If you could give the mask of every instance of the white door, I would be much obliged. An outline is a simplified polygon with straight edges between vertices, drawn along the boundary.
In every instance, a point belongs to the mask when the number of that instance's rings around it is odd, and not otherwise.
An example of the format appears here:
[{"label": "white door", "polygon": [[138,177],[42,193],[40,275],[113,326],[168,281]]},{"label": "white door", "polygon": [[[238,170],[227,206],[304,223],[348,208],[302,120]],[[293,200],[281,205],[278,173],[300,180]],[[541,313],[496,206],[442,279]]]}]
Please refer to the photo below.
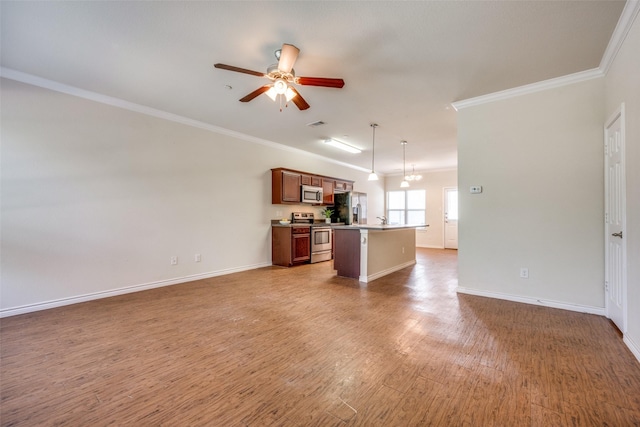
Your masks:
[{"label": "white door", "polygon": [[458,249],[458,190],[455,188],[444,188],[444,205],[445,209],[444,216],[444,245],[445,249]]},{"label": "white door", "polygon": [[627,307],[626,302],[626,233],[625,220],[626,208],[624,146],[624,103],[607,123],[605,128],[605,283],[606,313],[622,332],[626,332]]}]

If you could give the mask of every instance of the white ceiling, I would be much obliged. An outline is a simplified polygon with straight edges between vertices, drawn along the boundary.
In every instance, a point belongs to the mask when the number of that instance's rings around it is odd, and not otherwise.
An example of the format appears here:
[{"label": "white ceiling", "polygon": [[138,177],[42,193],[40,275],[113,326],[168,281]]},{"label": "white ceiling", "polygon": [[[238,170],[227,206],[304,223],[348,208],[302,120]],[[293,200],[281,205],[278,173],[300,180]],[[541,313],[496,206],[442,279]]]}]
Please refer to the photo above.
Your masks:
[{"label": "white ceiling", "polygon": [[[407,166],[422,170],[456,167],[456,114],[450,103],[598,67],[624,5],[624,1],[284,1],[62,2],[1,2],[1,63],[3,67],[183,116],[244,134],[295,147],[367,169],[371,168],[372,122],[380,124],[376,132],[376,171],[391,175],[402,168],[401,140],[407,140]],[[301,112],[292,104],[282,112],[267,96],[260,96],[247,104],[237,100],[269,81],[263,78],[212,68],[218,62],[262,72],[276,61],[273,54],[284,42],[296,45],[301,51],[294,68],[299,76],[344,78],[344,89],[301,86],[297,88],[312,108]],[[320,143],[327,137],[337,138],[364,150],[362,154],[349,154]],[[306,124],[320,120],[327,124],[313,129]]]}]

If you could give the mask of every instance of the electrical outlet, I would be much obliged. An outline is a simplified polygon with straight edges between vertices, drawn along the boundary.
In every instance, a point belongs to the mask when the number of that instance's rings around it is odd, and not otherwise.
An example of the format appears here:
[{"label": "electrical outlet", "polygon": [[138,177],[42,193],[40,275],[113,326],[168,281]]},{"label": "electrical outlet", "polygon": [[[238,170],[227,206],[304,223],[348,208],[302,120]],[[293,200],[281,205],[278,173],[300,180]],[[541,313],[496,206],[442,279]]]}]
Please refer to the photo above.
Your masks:
[{"label": "electrical outlet", "polygon": [[178,263],[178,257],[176,256],[172,256],[170,262],[171,265],[177,265]]},{"label": "electrical outlet", "polygon": [[402,247],[402,252],[404,255],[405,251],[405,247]]},{"label": "electrical outlet", "polygon": [[195,258],[194,256],[195,262],[201,262],[201,254],[195,254]]},{"label": "electrical outlet", "polygon": [[524,267],[523,266],[520,270],[520,278],[527,279],[529,278],[529,273],[528,268]]}]

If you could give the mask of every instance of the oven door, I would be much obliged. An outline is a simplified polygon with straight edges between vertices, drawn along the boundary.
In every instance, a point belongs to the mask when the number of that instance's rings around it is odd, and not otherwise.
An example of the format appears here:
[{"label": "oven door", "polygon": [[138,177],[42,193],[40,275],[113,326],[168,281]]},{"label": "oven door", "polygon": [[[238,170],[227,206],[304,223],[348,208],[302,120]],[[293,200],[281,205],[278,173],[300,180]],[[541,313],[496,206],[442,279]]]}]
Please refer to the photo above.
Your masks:
[{"label": "oven door", "polygon": [[311,231],[312,239],[312,245],[311,249],[312,253],[317,252],[331,251],[332,247],[332,243],[331,241],[332,235],[332,231],[330,227],[312,227]]}]

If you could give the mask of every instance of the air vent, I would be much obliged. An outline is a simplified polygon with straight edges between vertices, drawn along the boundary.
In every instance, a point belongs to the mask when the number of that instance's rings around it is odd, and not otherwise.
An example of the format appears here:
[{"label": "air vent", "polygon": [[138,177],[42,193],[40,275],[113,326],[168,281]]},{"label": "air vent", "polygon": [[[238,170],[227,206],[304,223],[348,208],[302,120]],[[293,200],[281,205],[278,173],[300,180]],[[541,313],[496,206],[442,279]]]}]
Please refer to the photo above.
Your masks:
[{"label": "air vent", "polygon": [[312,127],[316,127],[321,126],[327,124],[323,121],[320,120],[318,121],[307,124],[307,126]]}]

